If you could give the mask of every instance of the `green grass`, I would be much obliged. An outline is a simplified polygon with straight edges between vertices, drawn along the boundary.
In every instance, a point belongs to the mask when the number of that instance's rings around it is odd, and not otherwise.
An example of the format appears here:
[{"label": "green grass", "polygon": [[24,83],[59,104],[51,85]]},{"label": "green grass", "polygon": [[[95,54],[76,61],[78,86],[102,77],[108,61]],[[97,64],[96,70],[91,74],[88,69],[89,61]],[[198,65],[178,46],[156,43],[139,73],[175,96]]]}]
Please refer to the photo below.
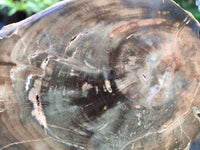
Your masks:
[{"label": "green grass", "polygon": [[0,0],[0,9],[6,7],[8,8],[8,16],[10,16],[14,14],[14,13],[18,11],[22,11],[26,13],[29,16],[42,10],[43,10],[48,7],[62,0]]},{"label": "green grass", "polygon": [[200,12],[198,10],[197,6],[195,4],[195,0],[173,0],[176,2],[183,8],[188,11],[192,13],[195,18],[200,22]]},{"label": "green grass", "polygon": [[[14,14],[15,12],[20,11],[24,11],[28,16],[38,12],[45,9],[46,8],[62,0],[0,0],[0,8],[8,7],[8,16],[10,16]],[[195,4],[195,0],[175,0],[181,7],[191,12],[198,21],[200,22],[200,12],[198,12],[197,6]]]}]

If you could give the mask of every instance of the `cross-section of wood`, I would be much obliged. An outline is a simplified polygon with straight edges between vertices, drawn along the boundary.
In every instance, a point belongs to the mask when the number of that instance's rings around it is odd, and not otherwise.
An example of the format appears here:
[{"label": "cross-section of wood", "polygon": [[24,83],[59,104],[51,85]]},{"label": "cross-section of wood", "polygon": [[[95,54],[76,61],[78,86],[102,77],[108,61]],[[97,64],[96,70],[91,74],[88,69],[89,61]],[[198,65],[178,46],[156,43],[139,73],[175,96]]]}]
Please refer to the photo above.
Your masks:
[{"label": "cross-section of wood", "polygon": [[162,150],[189,149],[192,142],[200,132],[200,42],[198,38],[199,30],[199,23],[187,12],[183,10],[171,0],[72,0],[61,2],[23,21],[4,27],[0,32],[0,150],[105,150]]}]

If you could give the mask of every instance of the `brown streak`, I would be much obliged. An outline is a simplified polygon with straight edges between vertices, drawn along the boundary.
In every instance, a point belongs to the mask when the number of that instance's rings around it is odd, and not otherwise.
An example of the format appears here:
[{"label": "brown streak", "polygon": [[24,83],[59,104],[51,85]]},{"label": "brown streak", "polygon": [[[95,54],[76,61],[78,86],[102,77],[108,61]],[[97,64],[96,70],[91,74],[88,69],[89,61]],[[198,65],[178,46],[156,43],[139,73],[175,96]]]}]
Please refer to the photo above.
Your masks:
[{"label": "brown streak", "polygon": [[11,62],[0,62],[0,66],[16,66],[16,64]]}]

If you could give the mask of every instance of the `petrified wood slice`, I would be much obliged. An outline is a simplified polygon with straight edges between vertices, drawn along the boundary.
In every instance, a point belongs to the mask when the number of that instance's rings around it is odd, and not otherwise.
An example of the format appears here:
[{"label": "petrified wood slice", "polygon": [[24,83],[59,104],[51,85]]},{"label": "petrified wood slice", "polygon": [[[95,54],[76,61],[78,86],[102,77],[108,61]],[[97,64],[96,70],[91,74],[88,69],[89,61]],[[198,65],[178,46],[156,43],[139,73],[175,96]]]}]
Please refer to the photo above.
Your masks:
[{"label": "petrified wood slice", "polygon": [[51,150],[73,150],[77,149],[92,150],[161,150],[188,149],[200,131],[200,43],[198,37],[199,24],[191,16],[170,0],[76,0],[62,2],[21,22],[4,27],[0,32],[0,135],[0,150]]}]

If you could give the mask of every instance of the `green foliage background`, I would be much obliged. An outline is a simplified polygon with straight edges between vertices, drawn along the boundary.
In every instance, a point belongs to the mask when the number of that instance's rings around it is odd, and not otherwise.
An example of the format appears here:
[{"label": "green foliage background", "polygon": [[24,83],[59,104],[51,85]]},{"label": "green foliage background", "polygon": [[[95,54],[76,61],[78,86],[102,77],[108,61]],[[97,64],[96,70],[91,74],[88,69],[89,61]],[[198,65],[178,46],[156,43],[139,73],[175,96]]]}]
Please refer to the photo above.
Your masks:
[{"label": "green foliage background", "polygon": [[8,8],[8,16],[10,16],[14,14],[14,13],[18,11],[22,11],[27,12],[25,13],[29,16],[42,10],[43,10],[48,7],[62,0],[0,0],[0,9],[6,7]]},{"label": "green foliage background", "polygon": [[[0,9],[6,7],[8,8],[8,14],[6,15],[10,16],[14,14],[14,13],[18,11],[22,11],[24,12],[29,16],[42,10],[43,10],[48,7],[62,0],[0,0]],[[192,13],[196,19],[200,22],[200,13],[198,10],[196,5],[195,4],[195,0],[173,0],[177,3],[183,8],[188,11]]]},{"label": "green foliage background", "polygon": [[[8,8],[8,16],[14,15],[13,14],[17,11],[25,11],[28,16],[38,12],[45,9],[46,8],[62,0],[0,0],[0,9],[6,7]],[[197,6],[195,4],[195,0],[175,0],[180,6],[189,11],[193,14],[196,19],[200,22],[200,12],[198,12]]]},{"label": "green foliage background", "polygon": [[195,0],[175,0],[175,2],[176,2],[183,8],[188,11],[192,13],[196,19],[200,22],[200,12],[198,10],[196,5],[195,4]]}]

